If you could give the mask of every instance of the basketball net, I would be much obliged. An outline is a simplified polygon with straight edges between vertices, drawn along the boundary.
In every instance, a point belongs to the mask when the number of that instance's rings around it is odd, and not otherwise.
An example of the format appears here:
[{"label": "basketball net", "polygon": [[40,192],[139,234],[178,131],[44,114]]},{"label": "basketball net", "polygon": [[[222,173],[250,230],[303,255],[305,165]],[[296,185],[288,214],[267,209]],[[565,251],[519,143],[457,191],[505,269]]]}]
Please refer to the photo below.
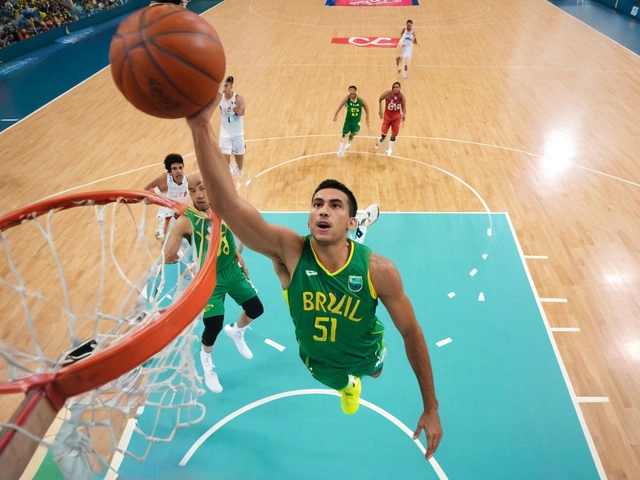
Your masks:
[{"label": "basketball net", "polygon": [[[124,455],[143,460],[154,442],[170,442],[178,429],[202,420],[206,410],[197,398],[205,392],[193,360],[199,341],[194,332],[198,318],[215,285],[215,264],[219,243],[220,219],[212,214],[211,248],[199,274],[198,265],[186,251],[178,263],[166,264],[160,243],[152,236],[156,226],[155,205],[149,215],[149,202],[183,213],[187,206],[148,192],[113,191],[76,194],[41,202],[0,217],[0,243],[5,254],[0,261],[0,297],[4,309],[0,342],[0,470],[10,478],[18,478],[39,444],[50,450],[66,480],[93,478],[93,474],[115,472]],[[137,437],[135,451],[128,444],[129,436]],[[59,410],[50,433],[44,434]],[[145,418],[136,420],[144,410]]]}]

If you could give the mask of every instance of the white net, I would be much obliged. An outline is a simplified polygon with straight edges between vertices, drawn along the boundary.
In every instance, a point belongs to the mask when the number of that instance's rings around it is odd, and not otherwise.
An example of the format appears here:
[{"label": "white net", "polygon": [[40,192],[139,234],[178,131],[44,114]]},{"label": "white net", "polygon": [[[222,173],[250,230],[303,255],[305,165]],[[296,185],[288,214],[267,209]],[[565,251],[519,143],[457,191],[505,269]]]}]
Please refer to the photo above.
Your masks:
[{"label": "white net", "polygon": [[[4,254],[0,261],[0,298],[4,307],[4,316],[0,333],[0,382],[11,382],[38,374],[55,373],[67,365],[106,349],[156,321],[166,308],[180,296],[192,278],[196,266],[185,261],[172,264],[164,264],[160,243],[154,238],[156,205],[114,203],[51,211],[46,215],[26,221],[18,227],[0,231],[0,240]],[[66,404],[65,420],[59,430],[38,441],[51,452],[66,479],[94,478],[95,473],[104,474],[126,454],[142,461],[155,441],[171,441],[177,429],[197,422],[204,417],[204,407],[197,399],[203,394],[202,381],[196,371],[193,353],[198,341],[194,331],[198,321],[193,322],[164,349],[144,364],[101,387],[68,400]],[[22,395],[0,395],[2,429],[21,429],[8,421],[21,400]],[[125,442],[129,435],[137,435],[146,440],[138,452],[129,451]],[[135,419],[145,410],[144,423]]]}]

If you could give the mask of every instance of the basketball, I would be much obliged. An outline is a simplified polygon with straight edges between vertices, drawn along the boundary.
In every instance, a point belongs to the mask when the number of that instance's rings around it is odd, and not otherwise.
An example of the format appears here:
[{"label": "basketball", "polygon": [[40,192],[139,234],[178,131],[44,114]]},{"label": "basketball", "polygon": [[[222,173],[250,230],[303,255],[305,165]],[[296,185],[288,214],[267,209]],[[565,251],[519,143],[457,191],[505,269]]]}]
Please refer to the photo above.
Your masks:
[{"label": "basketball", "polygon": [[196,113],[214,98],[224,77],[226,63],[224,50],[215,29],[197,14],[177,5],[164,3],[152,5],[134,13],[121,23],[111,41],[109,56],[112,76],[117,88],[134,107],[150,115],[162,118],[182,118]]}]

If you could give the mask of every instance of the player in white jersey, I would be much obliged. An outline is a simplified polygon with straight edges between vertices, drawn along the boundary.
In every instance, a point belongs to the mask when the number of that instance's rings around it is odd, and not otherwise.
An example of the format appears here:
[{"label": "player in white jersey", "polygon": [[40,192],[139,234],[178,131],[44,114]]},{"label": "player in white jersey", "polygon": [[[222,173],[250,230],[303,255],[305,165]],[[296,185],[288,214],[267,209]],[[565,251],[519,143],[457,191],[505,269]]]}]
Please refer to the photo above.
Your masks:
[{"label": "player in white jersey", "polygon": [[401,55],[395,59],[398,67],[398,75],[404,70],[403,80],[408,78],[408,67],[411,60],[413,44],[417,45],[417,41],[415,33],[412,20],[408,20],[406,23],[406,27],[402,31],[398,46],[402,46]]},{"label": "player in white jersey", "polygon": [[[243,119],[245,112],[245,105],[244,98],[233,91],[234,77],[228,76],[224,84],[224,88],[222,98],[220,103],[221,121],[219,140],[219,146],[225,158],[229,164],[232,172],[240,177],[243,175],[243,165],[245,149]],[[236,165],[231,164],[231,152],[235,156]]]},{"label": "player in white jersey", "polygon": [[[163,163],[168,174],[161,175],[147,185],[144,189],[154,191],[157,189],[170,199],[176,200],[184,203],[188,203],[189,194],[187,177],[184,173],[184,161],[181,155],[177,154],[168,154]],[[170,221],[176,213],[171,209],[164,207],[160,207],[157,217],[158,221],[158,228],[155,235],[158,240],[164,240],[165,235]]]}]

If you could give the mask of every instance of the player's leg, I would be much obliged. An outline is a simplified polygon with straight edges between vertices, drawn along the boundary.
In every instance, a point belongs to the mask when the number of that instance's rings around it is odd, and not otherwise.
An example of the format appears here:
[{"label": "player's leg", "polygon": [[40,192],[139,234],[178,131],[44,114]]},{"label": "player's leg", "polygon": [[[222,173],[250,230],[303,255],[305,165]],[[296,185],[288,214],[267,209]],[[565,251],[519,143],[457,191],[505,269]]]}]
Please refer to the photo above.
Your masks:
[{"label": "player's leg", "polygon": [[224,389],[221,385],[212,360],[212,353],[215,342],[222,328],[224,320],[224,315],[209,314],[214,310],[210,310],[209,312],[205,312],[205,317],[203,317],[204,329],[201,340],[202,346],[200,357],[203,368],[206,386],[214,393],[220,393]]},{"label": "player's leg", "polygon": [[229,276],[228,280],[232,286],[229,290],[229,294],[234,300],[243,309],[236,323],[224,326],[225,334],[231,338],[235,343],[238,350],[242,356],[248,359],[252,358],[253,354],[246,344],[244,337],[245,332],[248,326],[257,318],[262,315],[264,311],[264,307],[257,294],[257,290],[247,278],[242,270],[236,265],[224,270],[224,275]]},{"label": "player's leg", "polygon": [[219,137],[219,146],[222,153],[225,159],[230,167],[231,173],[235,174],[237,171],[237,166],[231,163],[232,144],[232,139],[227,137]]},{"label": "player's leg", "polygon": [[408,55],[404,59],[404,72],[403,79],[407,79],[408,77],[408,68],[410,64],[411,60],[412,57],[410,51]]},{"label": "player's leg", "polygon": [[350,127],[349,123],[345,120],[342,130],[342,134],[338,152],[337,153],[338,157],[342,157],[343,155],[344,146],[345,142],[345,139],[347,135],[350,131]]},{"label": "player's leg", "polygon": [[240,178],[243,176],[244,155],[246,151],[245,143],[243,137],[235,137],[232,141],[232,151],[234,155],[237,168],[235,172]]},{"label": "player's leg", "polygon": [[356,215],[356,218],[358,222],[358,226],[355,231],[355,234],[353,240],[359,243],[363,244],[365,239],[368,228],[376,222],[379,216],[380,210],[378,204],[371,204],[365,211],[359,210]]},{"label": "player's leg", "polygon": [[381,143],[383,143],[387,133],[391,124],[388,121],[384,120],[381,129],[381,134],[380,138],[376,140],[375,148],[377,149]]},{"label": "player's leg", "polygon": [[349,137],[344,149],[345,151],[349,149],[353,140],[354,136],[359,132],[360,128],[360,127],[359,123],[353,123],[355,124],[351,124]]},{"label": "player's leg", "polygon": [[392,154],[394,144],[399,133],[400,124],[401,122],[401,118],[398,118],[391,124],[392,134],[390,138],[389,147],[387,151],[386,152],[387,156]]},{"label": "player's leg", "polygon": [[338,391],[341,395],[341,406],[345,414],[354,414],[358,409],[361,390],[361,384],[360,379],[350,374],[344,369],[340,368],[330,367],[309,357],[300,350],[299,353],[301,359],[313,377],[318,381],[330,388]]}]

